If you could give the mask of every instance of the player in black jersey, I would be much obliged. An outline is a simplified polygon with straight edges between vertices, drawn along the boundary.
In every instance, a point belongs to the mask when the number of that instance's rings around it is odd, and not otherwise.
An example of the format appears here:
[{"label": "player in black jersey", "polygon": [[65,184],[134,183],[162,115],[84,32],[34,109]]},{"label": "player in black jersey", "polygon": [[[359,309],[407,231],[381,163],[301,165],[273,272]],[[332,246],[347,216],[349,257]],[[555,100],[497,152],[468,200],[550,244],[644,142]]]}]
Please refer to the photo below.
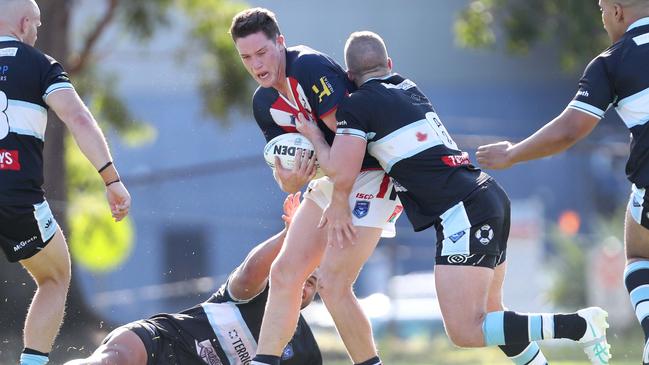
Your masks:
[{"label": "player in black jersey", "polygon": [[[360,230],[354,246],[327,249],[325,232],[317,227],[323,210],[330,203],[333,184],[329,176],[311,181],[287,238],[286,247],[278,257],[272,269],[270,294],[259,342],[259,355],[252,363],[261,364],[276,364],[285,344],[289,340],[298,317],[299,307],[299,290],[304,280],[319,264],[322,285],[319,291],[355,364],[380,364],[372,337],[370,322],[361,310],[352,288],[362,266],[374,249],[383,231],[388,236],[394,235],[394,223],[402,209],[390,180],[371,156],[367,156],[363,164],[364,169],[355,176],[354,194],[347,197],[353,205],[353,220]],[[296,132],[295,119],[299,113],[307,113],[317,121],[319,129],[332,141],[336,127],[335,110],[353,87],[342,68],[328,56],[305,46],[287,47],[273,13],[266,9],[252,8],[241,12],[234,17],[230,32],[246,69],[260,86],[253,97],[253,109],[255,118],[267,140],[284,133]],[[314,159],[309,160],[298,154],[294,171],[286,171],[276,160],[275,176],[281,188],[288,192],[295,192],[313,177]]]},{"label": "player in black jersey", "polygon": [[584,343],[586,352],[594,364],[607,364],[609,357],[605,334],[607,313],[599,308],[586,308],[570,314],[522,314],[505,310],[502,301],[502,286],[506,270],[506,246],[509,233],[510,206],[508,196],[495,181],[470,163],[467,153],[459,149],[427,98],[412,81],[392,72],[392,64],[382,39],[373,32],[352,33],[346,44],[345,57],[350,77],[360,88],[339,106],[337,113],[338,131],[331,149],[315,125],[303,116],[298,117],[298,129],[314,143],[321,166],[335,181],[334,198],[322,217],[334,241],[352,238],[355,228],[349,218],[343,197],[349,194],[352,179],[366,150],[379,161],[384,170],[393,178],[407,215],[417,232],[434,226],[437,246],[435,277],[438,298],[448,336],[457,346],[468,347],[498,346],[517,364],[547,364],[546,360],[535,341],[554,338],[567,338]]},{"label": "player in black jersey", "polygon": [[98,170],[105,183],[108,202],[116,222],[127,216],[130,205],[130,196],[119,178],[103,135],[96,122],[75,91],[66,73],[58,62],[34,48],[40,21],[40,11],[34,0],[0,0],[0,244],[9,262],[20,262],[29,272],[37,283],[38,288],[29,308],[24,328],[24,351],[21,357],[21,365],[45,364],[62,321],[70,277],[70,258],[64,237],[45,199],[43,189],[43,151],[48,109],[52,109],[68,127],[83,153]]},{"label": "player in black jersey", "polygon": [[599,5],[601,9],[604,26],[613,44],[590,62],[581,78],[578,91],[563,113],[530,137],[519,143],[502,142],[479,147],[477,154],[478,161],[484,168],[505,169],[516,163],[540,158],[562,152],[589,134],[611,105],[631,132],[631,146],[626,168],[627,177],[632,184],[632,192],[627,207],[625,223],[625,242],[627,265],[624,274],[626,287],[629,292],[633,308],[645,334],[645,344],[642,363],[649,365],[649,284],[649,200],[645,193],[649,183],[649,94],[649,0],[600,0]]},{"label": "player in black jersey", "polygon": [[[282,248],[288,228],[253,248],[241,265],[234,270],[220,289],[206,301],[180,313],[155,315],[148,319],[136,321],[118,328],[109,334],[99,348],[87,359],[69,361],[66,365],[98,365],[102,364],[119,365],[248,365],[255,354],[263,315],[269,289],[268,280],[271,264]],[[322,365],[322,358],[318,345],[306,321],[300,316],[297,328],[281,355],[281,365]],[[301,308],[305,307],[311,303],[317,291],[317,276],[313,273],[304,284],[301,293]],[[288,227],[299,204],[299,193],[285,198],[283,219]]]}]

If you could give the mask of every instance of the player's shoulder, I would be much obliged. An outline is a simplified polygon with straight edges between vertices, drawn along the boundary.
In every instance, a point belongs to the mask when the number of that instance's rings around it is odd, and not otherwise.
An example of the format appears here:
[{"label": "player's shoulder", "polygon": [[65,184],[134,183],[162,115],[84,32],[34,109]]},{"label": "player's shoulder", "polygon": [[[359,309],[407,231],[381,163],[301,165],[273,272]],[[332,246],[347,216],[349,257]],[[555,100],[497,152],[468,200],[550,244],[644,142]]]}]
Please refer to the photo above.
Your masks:
[{"label": "player's shoulder", "polygon": [[253,107],[259,103],[263,103],[264,102],[272,104],[278,96],[277,90],[273,88],[267,88],[259,86],[253,94]]},{"label": "player's shoulder", "polygon": [[16,42],[20,53],[22,57],[33,60],[37,62],[49,65],[51,64],[58,63],[54,58],[34,47],[29,45],[22,42]]},{"label": "player's shoulder", "polygon": [[333,67],[338,68],[339,66],[330,56],[304,45],[300,45],[287,48],[287,62],[290,62],[291,69],[297,72],[303,71],[307,72],[324,67],[329,68]]}]

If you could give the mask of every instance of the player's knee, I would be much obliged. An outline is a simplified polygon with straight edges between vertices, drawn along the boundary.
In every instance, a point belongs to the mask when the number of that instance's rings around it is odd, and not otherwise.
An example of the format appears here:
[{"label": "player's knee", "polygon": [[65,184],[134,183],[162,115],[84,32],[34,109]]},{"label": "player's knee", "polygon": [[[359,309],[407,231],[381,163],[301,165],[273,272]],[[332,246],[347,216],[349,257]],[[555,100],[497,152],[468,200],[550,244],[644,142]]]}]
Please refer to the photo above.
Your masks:
[{"label": "player's knee", "polygon": [[70,284],[71,276],[71,271],[69,266],[61,265],[57,265],[50,270],[35,277],[35,281],[39,287],[54,287],[59,290],[67,292]]},{"label": "player's knee", "polygon": [[455,320],[449,320],[445,321],[445,329],[449,338],[453,344],[459,347],[464,347],[468,348],[473,347],[484,347],[484,336],[482,330],[482,324],[484,319],[484,315],[481,316],[473,316],[475,320],[470,320],[471,316],[464,316]]},{"label": "player's knee", "polygon": [[322,272],[318,283],[318,292],[325,302],[330,302],[333,300],[341,300],[342,298],[354,296],[352,287],[353,281],[345,280],[346,278],[335,275],[330,275]]},{"label": "player's knee", "polygon": [[483,347],[484,345],[483,336],[481,331],[463,329],[448,327],[447,325],[446,330],[447,334],[450,340],[455,346],[464,348]]},{"label": "player's knee", "polygon": [[271,285],[275,288],[294,288],[301,287],[306,280],[306,276],[302,277],[299,273],[297,273],[291,269],[291,265],[287,265],[283,262],[279,261],[275,261],[271,267],[270,277],[270,281]]}]

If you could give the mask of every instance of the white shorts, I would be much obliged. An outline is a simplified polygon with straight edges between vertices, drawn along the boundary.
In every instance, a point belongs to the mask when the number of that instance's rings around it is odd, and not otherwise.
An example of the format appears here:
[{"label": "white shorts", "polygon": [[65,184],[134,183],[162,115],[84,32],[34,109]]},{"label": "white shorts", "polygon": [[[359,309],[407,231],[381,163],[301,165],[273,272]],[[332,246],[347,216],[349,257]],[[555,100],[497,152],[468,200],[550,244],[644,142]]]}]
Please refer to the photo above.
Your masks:
[{"label": "white shorts", "polygon": [[[391,178],[382,170],[368,170],[360,173],[356,179],[349,198],[350,206],[352,210],[352,222],[355,226],[379,228],[383,229],[382,237],[394,237],[396,233],[395,223],[403,210],[402,204],[396,194]],[[326,176],[321,178],[312,180],[309,185],[304,197],[313,201],[324,210],[330,203],[333,191],[333,181]]]},{"label": "white shorts", "polygon": [[649,229],[649,212],[645,206],[645,188],[639,188],[634,184],[632,184],[632,190],[628,205],[628,210],[632,216],[635,221],[639,224]]}]

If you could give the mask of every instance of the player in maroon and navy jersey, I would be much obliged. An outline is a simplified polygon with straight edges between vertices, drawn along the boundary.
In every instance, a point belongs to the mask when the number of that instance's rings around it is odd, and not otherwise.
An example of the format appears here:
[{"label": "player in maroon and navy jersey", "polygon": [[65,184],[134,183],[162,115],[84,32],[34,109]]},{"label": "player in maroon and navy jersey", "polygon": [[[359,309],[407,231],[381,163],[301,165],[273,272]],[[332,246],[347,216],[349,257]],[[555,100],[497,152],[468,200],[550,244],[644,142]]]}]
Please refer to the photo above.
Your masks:
[{"label": "player in maroon and navy jersey", "polygon": [[[290,338],[298,317],[300,287],[307,277],[319,264],[322,278],[320,294],[337,324],[337,328],[355,364],[379,364],[369,322],[360,308],[352,290],[352,286],[362,266],[374,249],[383,231],[389,236],[394,235],[394,223],[402,209],[391,182],[375,160],[368,156],[364,164],[365,170],[356,176],[353,193],[346,197],[353,208],[349,212],[360,231],[355,244],[341,249],[337,247],[326,249],[326,232],[318,227],[320,216],[330,202],[333,184],[332,176],[311,180],[302,204],[288,233],[286,245],[273,265],[268,305],[259,340],[258,355],[252,364],[276,364],[286,343]],[[306,46],[287,47],[273,13],[266,9],[256,8],[243,11],[234,17],[231,29],[231,34],[244,65],[250,74],[260,85],[253,98],[254,115],[267,141],[280,134],[295,132],[295,118],[300,113],[305,113],[315,120],[331,142],[336,127],[335,111],[352,87],[343,69],[329,57]],[[296,192],[315,176],[315,159],[299,152],[293,170],[284,169],[277,160],[274,174],[279,185],[286,192]]]}]

